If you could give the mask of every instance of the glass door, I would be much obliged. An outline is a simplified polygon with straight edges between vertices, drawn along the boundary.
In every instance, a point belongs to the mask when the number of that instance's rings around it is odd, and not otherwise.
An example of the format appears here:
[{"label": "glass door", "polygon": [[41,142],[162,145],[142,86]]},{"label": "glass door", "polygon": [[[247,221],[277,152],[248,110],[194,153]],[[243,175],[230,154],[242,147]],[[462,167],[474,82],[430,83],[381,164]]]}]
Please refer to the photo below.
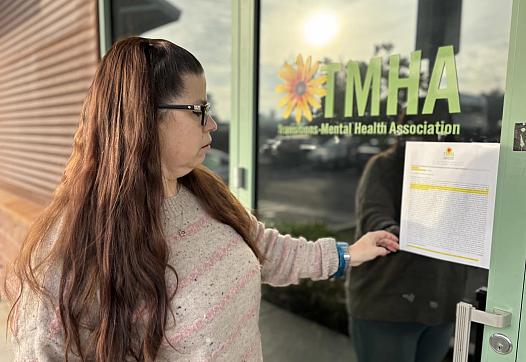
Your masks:
[{"label": "glass door", "polygon": [[[384,0],[322,3],[306,0],[287,1],[234,1],[233,66],[239,71],[234,76],[233,134],[239,142],[236,164],[230,168],[237,181],[232,187],[248,206],[256,208],[261,220],[285,233],[315,238],[328,235],[351,242],[368,230],[383,229],[398,233],[404,148],[407,141],[500,143],[506,148],[508,132],[503,124],[503,108],[509,59],[513,61],[516,52],[510,44],[510,26],[516,30],[520,21],[515,18],[512,26],[512,0],[458,1],[410,0],[395,3]],[[465,301],[482,308],[485,302],[485,289],[489,287],[488,309],[495,306],[494,291],[502,258],[496,250],[501,248],[499,237],[503,186],[509,180],[501,159],[491,271],[494,275],[488,284],[488,270],[405,253],[360,268],[353,269],[346,281],[310,282],[287,288],[264,288],[264,299],[320,326],[319,331],[328,329],[342,336],[352,335],[353,319],[394,323],[410,323],[443,327],[441,337],[446,348],[451,346],[456,302]],[[323,349],[321,332],[315,332],[302,346],[302,360],[315,360],[316,350]],[[473,327],[470,359],[480,359],[480,349],[476,345],[477,328]],[[524,276],[524,253],[514,255],[522,259],[519,276]],[[522,279],[511,279],[522,294]],[[517,155],[506,156],[503,148],[502,158],[511,157],[518,166]],[[517,176],[525,168],[510,167]],[[356,341],[347,339],[351,349],[356,349]],[[513,13],[516,18],[519,5],[515,1]],[[452,358],[449,350],[444,359]]]}]

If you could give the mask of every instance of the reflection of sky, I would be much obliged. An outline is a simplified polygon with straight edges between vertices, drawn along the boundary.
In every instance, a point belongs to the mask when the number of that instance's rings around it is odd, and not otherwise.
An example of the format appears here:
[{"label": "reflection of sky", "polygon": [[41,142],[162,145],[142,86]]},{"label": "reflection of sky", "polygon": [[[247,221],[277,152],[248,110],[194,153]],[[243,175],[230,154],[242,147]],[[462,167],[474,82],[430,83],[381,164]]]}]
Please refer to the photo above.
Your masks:
[{"label": "reflection of sky", "polygon": [[181,10],[181,15],[178,21],[166,25],[142,34],[143,36],[153,38],[163,38],[171,41],[190,51],[197,57],[204,67],[207,80],[207,90],[213,99],[214,111],[222,121],[230,121],[231,73],[232,32],[231,0],[168,0],[174,5]]},{"label": "reflection of sky", "polygon": [[511,23],[512,0],[463,0],[460,51],[456,57],[460,91],[475,94],[486,92],[496,89],[504,91],[509,40],[509,30]]},{"label": "reflection of sky", "polygon": [[[328,0],[321,2],[317,0],[262,0],[261,8],[260,95],[260,111],[266,113],[273,109],[277,110],[277,104],[282,95],[274,92],[275,85],[282,83],[277,73],[285,61],[291,63],[297,54],[312,55],[314,61],[327,57],[333,61],[346,63],[349,59],[367,61],[372,57],[375,44],[390,43],[394,45],[393,52],[406,56],[414,49],[416,29],[418,0]],[[231,0],[168,0],[182,10],[181,18],[176,22],[145,33],[147,37],[166,38],[186,48],[196,55],[205,68],[209,90],[215,101],[215,108],[220,118],[230,120],[231,74]],[[511,0],[463,0],[460,51],[456,56],[460,92],[478,94],[496,89],[504,90],[511,11]],[[315,12],[329,10],[339,18],[340,22],[337,33],[332,40],[323,45],[312,46],[305,38],[303,31],[306,22]]]},{"label": "reflection of sky", "polygon": [[[415,46],[418,0],[399,0],[395,1],[379,0],[332,0],[321,2],[314,0],[263,0],[261,7],[260,112],[267,113],[272,109],[277,110],[277,104],[282,95],[274,92],[275,86],[283,81],[276,74],[285,62],[292,63],[299,52],[304,56],[312,55],[313,60],[321,60],[326,57],[335,62],[345,63],[349,60],[369,61],[373,54],[375,44],[392,43],[394,47],[393,52],[407,57]],[[460,93],[478,94],[496,89],[503,90],[505,85],[506,64],[511,13],[511,0],[463,0],[460,51],[456,56]],[[316,11],[333,11],[340,23],[340,30],[331,41],[322,46],[314,46],[308,43],[304,36],[303,25]]]},{"label": "reflection of sky", "polygon": [[[406,54],[413,50],[416,31],[416,22],[417,0],[399,0],[395,1],[377,0],[360,1],[336,0],[321,2],[314,0],[293,0],[283,1],[274,0],[261,2],[261,60],[260,111],[265,114],[271,109],[275,109],[282,95],[274,93],[275,86],[282,82],[277,73],[285,61],[291,63],[297,54],[312,55],[313,60],[322,60],[325,56],[336,62],[345,62],[349,59],[360,60],[369,60],[373,53],[375,44],[390,42],[395,45],[394,51]],[[303,32],[305,22],[317,11],[331,10],[339,19],[340,31],[327,45],[314,47],[305,39]]]}]

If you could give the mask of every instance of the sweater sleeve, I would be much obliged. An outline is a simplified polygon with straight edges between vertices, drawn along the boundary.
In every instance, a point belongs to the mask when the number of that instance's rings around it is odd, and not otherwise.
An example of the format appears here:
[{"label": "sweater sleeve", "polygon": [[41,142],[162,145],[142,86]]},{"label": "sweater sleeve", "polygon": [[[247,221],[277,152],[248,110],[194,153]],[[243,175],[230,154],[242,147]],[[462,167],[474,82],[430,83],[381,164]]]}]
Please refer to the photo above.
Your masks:
[{"label": "sweater sleeve", "polygon": [[292,284],[298,284],[301,278],[309,278],[313,280],[320,280],[327,279],[337,271],[339,262],[335,239],[331,238],[321,238],[315,241],[309,241],[302,237],[298,238],[294,238],[289,235],[282,235],[277,230],[265,227],[265,225],[252,216],[253,222],[256,232],[256,240],[260,250],[263,254],[265,259],[261,270],[262,282],[268,284],[275,286],[284,286]]}]

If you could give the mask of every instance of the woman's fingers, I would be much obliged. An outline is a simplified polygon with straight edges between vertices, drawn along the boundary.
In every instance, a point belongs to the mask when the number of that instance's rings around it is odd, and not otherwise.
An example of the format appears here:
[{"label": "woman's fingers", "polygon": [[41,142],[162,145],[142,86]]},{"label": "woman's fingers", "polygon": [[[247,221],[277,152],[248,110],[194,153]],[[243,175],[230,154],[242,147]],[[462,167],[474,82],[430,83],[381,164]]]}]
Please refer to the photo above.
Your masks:
[{"label": "woman's fingers", "polygon": [[350,247],[351,251],[351,265],[356,266],[380,256],[384,256],[399,250],[398,238],[394,235],[386,231],[374,231],[366,234]]},{"label": "woman's fingers", "polygon": [[398,242],[398,237],[395,235],[391,233],[384,230],[381,230],[377,231],[369,232],[369,234],[373,235],[376,240],[384,239],[388,239]]},{"label": "woman's fingers", "polygon": [[393,252],[395,252],[399,250],[399,246],[398,242],[394,241],[391,239],[380,239],[377,243],[377,245],[387,249]]},{"label": "woman's fingers", "polygon": [[368,233],[371,240],[375,245],[383,247],[390,251],[395,252],[399,249],[398,239],[395,235],[390,233],[386,231],[380,230],[382,231],[376,231]]},{"label": "woman's fingers", "polygon": [[376,247],[375,252],[376,250],[376,256],[384,256],[388,255],[391,251],[383,247]]}]

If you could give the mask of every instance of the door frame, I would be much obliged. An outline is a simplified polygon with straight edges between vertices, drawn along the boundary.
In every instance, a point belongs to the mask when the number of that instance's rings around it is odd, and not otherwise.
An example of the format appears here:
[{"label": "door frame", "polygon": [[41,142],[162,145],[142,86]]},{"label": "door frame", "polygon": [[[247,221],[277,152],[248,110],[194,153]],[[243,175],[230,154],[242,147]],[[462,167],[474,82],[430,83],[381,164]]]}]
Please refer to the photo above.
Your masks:
[{"label": "door frame", "polygon": [[99,46],[100,60],[104,56],[111,46],[112,42],[111,14],[111,0],[97,0],[98,11],[97,12],[98,16],[98,20],[99,28],[98,26],[99,38]]},{"label": "door frame", "polygon": [[[522,205],[526,205],[526,193],[524,189],[526,178],[526,152],[513,152],[514,126],[516,122],[526,122],[526,0],[513,0],[507,68],[506,85],[500,144],[500,150],[491,255],[486,309],[489,313],[495,308],[513,313],[510,327],[501,329],[485,326],[482,361],[491,362],[526,361],[526,332],[519,326],[525,323],[521,317],[525,280],[526,240],[526,214]],[[503,333],[511,339],[515,346],[509,355],[500,355],[493,351],[489,345],[489,337],[495,333]]]},{"label": "door frame", "polygon": [[256,0],[232,0],[232,106],[229,142],[230,171],[229,176],[231,190],[246,207],[252,209],[256,208],[256,162],[257,116],[257,99],[258,95],[257,88],[258,81],[257,66],[259,58],[257,48],[259,23]]}]

